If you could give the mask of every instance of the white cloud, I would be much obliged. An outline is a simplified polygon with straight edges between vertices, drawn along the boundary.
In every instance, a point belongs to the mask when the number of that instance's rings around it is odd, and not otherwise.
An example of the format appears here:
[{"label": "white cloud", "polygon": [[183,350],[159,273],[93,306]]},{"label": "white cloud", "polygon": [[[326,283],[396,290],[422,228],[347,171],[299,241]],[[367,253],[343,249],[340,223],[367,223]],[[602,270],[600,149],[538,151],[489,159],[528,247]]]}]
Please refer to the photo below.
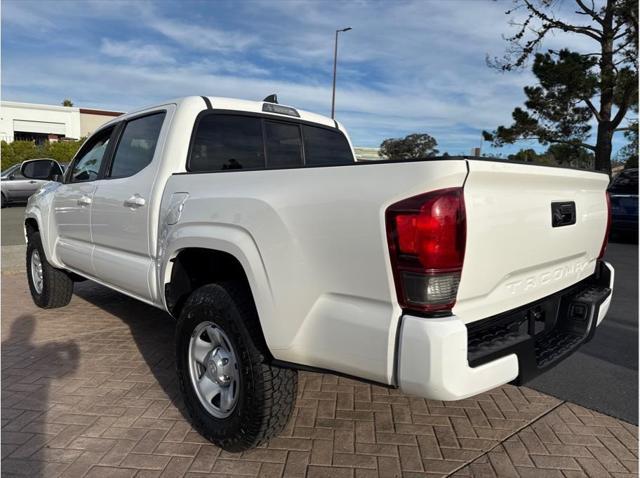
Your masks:
[{"label": "white cloud", "polygon": [[[245,77],[208,71],[204,65],[115,65],[76,59],[48,60],[35,64],[27,59],[20,60],[11,71],[5,71],[4,78],[5,89],[26,91],[73,91],[76,104],[123,109],[130,109],[176,96],[206,94],[259,100],[271,92],[277,92],[282,102],[320,113],[327,113],[330,97],[330,85],[310,85],[268,78]],[[428,131],[437,136],[442,144],[445,138],[453,138],[465,129],[476,128],[478,138],[480,129],[490,127],[504,119],[503,111],[512,105],[499,97],[477,96],[472,101],[476,103],[473,108],[451,102],[432,91],[416,96],[410,92],[377,90],[364,86],[345,86],[338,94],[338,117],[351,129],[354,140],[361,144],[376,145],[385,137],[402,135],[414,131]],[[45,77],[36,73],[42,69],[50,73]],[[503,106],[497,109],[499,99]]]},{"label": "white cloud", "polygon": [[55,23],[45,16],[44,16],[36,9],[31,8],[19,2],[2,2],[2,19],[3,27],[6,25],[15,25],[21,28],[35,29],[37,31],[42,31],[49,30],[55,27]]},{"label": "white cloud", "polygon": [[226,31],[208,26],[202,26],[158,17],[154,15],[148,17],[147,24],[150,27],[176,42],[186,47],[203,51],[226,52],[242,51],[255,42],[255,38],[251,35]]},{"label": "white cloud", "polygon": [[175,63],[175,59],[163,48],[157,45],[149,44],[144,44],[138,41],[119,41],[103,38],[100,50],[103,54],[116,58],[121,58],[133,63],[144,64],[171,63]]},{"label": "white cloud", "polygon": [[[480,131],[511,122],[510,112],[524,101],[522,87],[535,81],[530,71],[502,74],[485,66],[485,55],[501,56],[506,46],[502,35],[513,31],[504,12],[512,3],[472,0],[380,2],[278,1],[257,1],[214,4],[196,2],[167,3],[90,1],[80,10],[75,2],[62,2],[52,9],[36,8],[39,4],[23,2],[3,33],[3,97],[28,101],[59,102],[59,98],[71,96],[77,104],[125,110],[177,96],[206,94],[256,99],[277,91],[282,102],[323,114],[329,113],[334,32],[337,27],[352,26],[353,30],[340,36],[337,106],[337,116],[350,130],[355,143],[377,146],[386,137],[424,131],[434,134],[444,150],[460,154],[478,145]],[[15,47],[15,37],[28,38],[34,44],[42,43],[38,28],[16,28],[11,25],[39,25],[47,25],[65,32],[46,39],[50,49],[57,51],[54,59],[45,51],[26,55],[6,50]],[[576,49],[589,48],[589,44],[575,35],[559,34],[548,40],[551,46],[566,44]],[[81,26],[92,24],[91,33]],[[98,49],[105,56],[96,58]]]},{"label": "white cloud", "polygon": [[219,57],[219,58],[199,60],[188,65],[189,69],[196,73],[223,74],[244,76],[245,77],[261,77],[270,75],[269,70],[261,67],[252,62],[248,61]]}]

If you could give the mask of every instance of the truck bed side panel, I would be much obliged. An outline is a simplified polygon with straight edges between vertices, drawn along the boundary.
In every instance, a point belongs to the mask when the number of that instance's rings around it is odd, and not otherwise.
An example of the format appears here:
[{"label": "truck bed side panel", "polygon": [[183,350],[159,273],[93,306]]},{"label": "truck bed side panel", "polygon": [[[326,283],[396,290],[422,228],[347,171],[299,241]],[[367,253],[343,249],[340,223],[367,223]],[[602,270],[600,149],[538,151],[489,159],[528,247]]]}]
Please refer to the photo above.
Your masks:
[{"label": "truck bed side panel", "polygon": [[[401,312],[398,305],[390,267],[384,219],[385,210],[393,202],[431,190],[462,186],[467,173],[466,163],[460,160],[384,164],[367,164],[333,167],[173,175],[165,188],[163,205],[175,193],[189,193],[180,221],[163,232],[168,250],[161,252],[163,265],[184,246],[217,247],[211,244],[227,244],[229,250],[237,249],[240,236],[244,249],[256,247],[257,253],[240,251],[246,261],[251,257],[260,257],[259,264],[251,264],[252,269],[263,268],[266,281],[260,282],[258,275],[249,278],[268,344],[274,356],[281,360],[324,368],[387,383],[392,379],[396,328]],[[160,270],[162,282],[168,279]]]}]

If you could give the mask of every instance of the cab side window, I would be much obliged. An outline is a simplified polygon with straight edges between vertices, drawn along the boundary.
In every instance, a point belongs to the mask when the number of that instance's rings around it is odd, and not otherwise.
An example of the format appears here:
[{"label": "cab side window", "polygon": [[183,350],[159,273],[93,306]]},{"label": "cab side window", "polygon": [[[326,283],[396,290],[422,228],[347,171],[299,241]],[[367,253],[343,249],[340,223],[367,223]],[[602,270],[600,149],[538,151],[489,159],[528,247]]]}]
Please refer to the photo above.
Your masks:
[{"label": "cab side window", "polygon": [[307,125],[303,125],[304,146],[306,165],[329,166],[354,163],[354,158],[345,136],[338,129],[334,130]]},{"label": "cab side window", "polygon": [[165,116],[165,112],[161,112],[144,116],[127,122],[121,135],[111,164],[110,171],[107,176],[114,178],[120,178],[132,176],[142,170],[152,161],[160,134],[161,129]]},{"label": "cab side window", "polygon": [[200,120],[195,134],[188,167],[190,171],[199,172],[235,169],[261,169],[265,167],[262,127],[260,119],[246,116],[214,114],[205,116]]},{"label": "cab side window", "polygon": [[69,176],[69,182],[73,183],[91,181],[95,180],[99,177],[99,173],[114,129],[116,127],[110,127],[96,134],[84,145],[70,169]]}]

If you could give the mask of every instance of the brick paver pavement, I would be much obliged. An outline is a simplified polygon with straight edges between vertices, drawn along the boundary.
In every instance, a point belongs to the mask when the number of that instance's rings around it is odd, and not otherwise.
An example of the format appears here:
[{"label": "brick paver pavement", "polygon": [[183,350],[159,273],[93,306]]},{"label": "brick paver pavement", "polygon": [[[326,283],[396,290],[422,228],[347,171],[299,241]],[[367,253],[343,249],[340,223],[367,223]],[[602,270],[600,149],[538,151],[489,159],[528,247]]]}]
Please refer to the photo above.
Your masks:
[{"label": "brick paver pavement", "polygon": [[266,446],[240,454],[225,453],[199,436],[185,419],[174,372],[172,319],[162,312],[90,282],[78,283],[72,303],[66,308],[46,311],[36,308],[30,300],[24,274],[2,273],[2,475],[36,476],[141,477],[162,476],[276,476],[343,477],[444,476],[637,476],[637,427],[523,387],[504,386],[471,399],[447,403],[406,396],[396,391],[330,375],[301,373],[296,411],[285,431]]}]

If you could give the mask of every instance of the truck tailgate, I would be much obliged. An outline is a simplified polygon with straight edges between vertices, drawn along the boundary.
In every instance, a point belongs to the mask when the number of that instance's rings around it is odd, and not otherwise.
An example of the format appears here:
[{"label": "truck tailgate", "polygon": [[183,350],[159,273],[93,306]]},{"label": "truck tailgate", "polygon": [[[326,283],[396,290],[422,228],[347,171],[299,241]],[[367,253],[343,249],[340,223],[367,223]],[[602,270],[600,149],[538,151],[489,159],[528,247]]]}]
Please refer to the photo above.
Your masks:
[{"label": "truck tailgate", "polygon": [[[467,323],[486,318],[537,300],[563,289],[593,274],[604,239],[607,222],[606,190],[609,178],[606,174],[566,169],[491,161],[468,160],[469,173],[464,188],[464,196],[467,218],[467,236],[464,263],[454,313]],[[556,211],[557,224],[553,226],[552,209]],[[574,224],[570,213],[575,206]]]}]

